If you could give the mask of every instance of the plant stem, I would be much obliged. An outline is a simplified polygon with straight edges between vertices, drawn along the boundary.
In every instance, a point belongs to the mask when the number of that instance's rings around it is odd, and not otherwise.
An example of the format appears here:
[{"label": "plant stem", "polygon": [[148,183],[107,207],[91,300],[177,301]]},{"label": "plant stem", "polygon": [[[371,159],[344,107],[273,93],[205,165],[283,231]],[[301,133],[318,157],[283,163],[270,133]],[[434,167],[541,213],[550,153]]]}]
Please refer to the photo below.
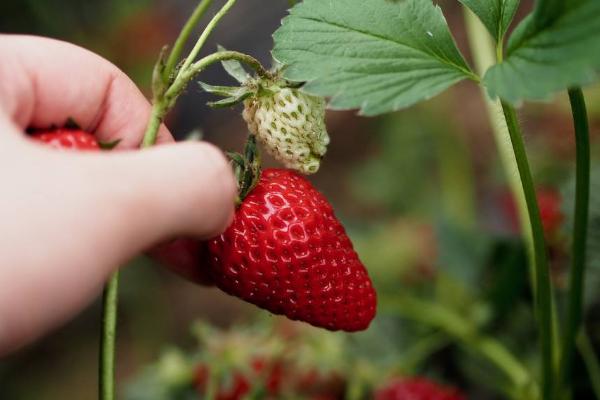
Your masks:
[{"label": "plant stem", "polygon": [[163,80],[165,83],[169,81],[169,77],[173,73],[180,58],[186,43],[197,24],[203,16],[214,0],[201,0],[183,27],[168,57],[163,75]]},{"label": "plant stem", "polygon": [[[485,88],[481,87],[482,94],[493,131],[497,148],[509,187],[517,209],[521,230],[530,260],[530,277],[533,286],[535,282],[535,273],[533,259],[533,242],[529,222],[529,216],[522,187],[519,176],[516,172],[518,168],[506,124],[502,117],[502,107],[499,100],[493,100],[488,97]],[[474,13],[464,6],[464,13],[470,45],[478,73],[483,75],[487,69],[496,63],[496,54],[492,38]]]},{"label": "plant stem", "polygon": [[[544,399],[550,399],[555,367],[558,354],[558,323],[550,280],[546,249],[536,195],[520,130],[514,109],[508,104],[488,99],[484,92],[490,117],[495,123],[494,131],[499,150],[519,212],[523,235],[526,242],[530,260],[530,273],[542,350],[542,391]],[[494,46],[485,28],[473,13],[465,8],[465,15],[469,40],[475,56],[479,72],[483,73],[498,60],[494,60]],[[504,115],[504,121],[499,121],[497,116],[501,111]],[[518,175],[513,173],[517,169]]]},{"label": "plant stem", "polygon": [[143,148],[149,147],[155,144],[160,125],[165,115],[174,105],[178,97],[183,91],[187,85],[195,76],[214,63],[227,60],[236,60],[244,63],[254,69],[259,76],[268,78],[269,74],[263,67],[259,61],[248,55],[235,51],[221,51],[209,55],[188,66],[185,70],[181,69],[180,73],[172,84],[166,91],[162,98],[154,102],[149,122],[142,143]]},{"label": "plant stem", "polygon": [[573,354],[578,333],[581,328],[584,288],[588,223],[590,186],[590,149],[588,120],[584,96],[580,88],[573,88],[568,91],[574,121],[576,153],[576,175],[574,221],[573,230],[569,294],[568,305],[567,323],[563,339],[562,353],[556,392],[560,395],[566,395],[570,389],[570,383],[572,375]]},{"label": "plant stem", "polygon": [[191,51],[184,61],[184,63],[180,69],[176,79],[184,73],[195,60],[210,34],[221,20],[233,6],[237,0],[228,0],[226,3],[209,22]]},{"label": "plant stem", "polygon": [[99,360],[99,400],[115,400],[115,347],[118,293],[119,273],[118,271],[113,274],[105,287],[103,295],[103,303],[101,337]]},{"label": "plant stem", "polygon": [[171,100],[177,97],[183,90],[188,83],[199,73],[212,64],[222,61],[229,60],[236,60],[245,63],[256,71],[259,76],[263,77],[267,77],[268,73],[262,66],[258,60],[246,54],[235,51],[221,51],[209,55],[201,59],[187,68],[175,81],[170,88],[166,91],[165,96],[166,100]]},{"label": "plant stem", "polygon": [[596,398],[600,400],[600,363],[597,358],[593,346],[589,337],[586,331],[582,329],[577,339],[577,345],[581,356],[586,366],[589,379]]},{"label": "plant stem", "polygon": [[514,108],[502,100],[502,107],[510,136],[527,205],[533,241],[535,265],[536,288],[535,297],[535,307],[541,344],[542,358],[542,394],[544,399],[551,399],[553,386],[554,372],[554,336],[553,311],[553,297],[547,257],[547,252],[535,188],[531,174],[520,128]]}]

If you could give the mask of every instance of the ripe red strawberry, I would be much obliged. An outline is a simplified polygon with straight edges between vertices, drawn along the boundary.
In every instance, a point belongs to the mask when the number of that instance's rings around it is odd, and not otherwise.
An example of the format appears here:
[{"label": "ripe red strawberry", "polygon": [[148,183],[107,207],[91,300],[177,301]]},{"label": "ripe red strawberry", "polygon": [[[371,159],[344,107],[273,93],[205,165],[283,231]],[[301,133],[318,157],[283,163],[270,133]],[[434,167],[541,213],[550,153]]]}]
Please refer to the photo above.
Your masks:
[{"label": "ripe red strawberry", "polygon": [[156,246],[148,252],[151,257],[160,263],[168,267],[173,271],[190,280],[197,283],[208,286],[215,285],[208,271],[208,250],[205,242],[201,242],[191,238],[180,238]]},{"label": "ripe red strawberry", "polygon": [[424,378],[415,378],[394,380],[384,387],[375,393],[375,400],[464,400],[465,396],[457,389],[443,386]]},{"label": "ripe red strawberry", "polygon": [[543,188],[536,191],[541,218],[544,230],[548,234],[552,234],[558,231],[563,220],[563,215],[561,209],[561,204],[562,200],[559,192],[550,188]]},{"label": "ripe red strawberry", "polygon": [[[559,192],[552,188],[537,188],[536,193],[541,220],[546,238],[551,238],[556,235],[563,221],[564,217],[561,210],[561,197]],[[517,213],[517,209],[511,193],[508,190],[501,195],[501,203],[510,223],[510,228],[515,232],[519,232],[519,221]]]},{"label": "ripe red strawberry", "polygon": [[[195,282],[206,285],[213,285],[212,280],[206,271],[208,260],[206,244],[193,239],[181,238],[160,245],[149,251],[149,255],[175,272]],[[58,128],[60,129],[54,129],[37,131],[31,136],[34,140],[42,142],[50,146],[60,150],[94,151],[98,151],[102,148],[94,135],[79,129]]]},{"label": "ripe red strawberry", "polygon": [[61,128],[59,129],[45,130],[36,132],[32,136],[35,140],[43,142],[57,149],[63,150],[66,149],[71,149],[81,151],[99,151],[100,147],[98,142],[94,135],[79,129],[73,129]]},{"label": "ripe red strawberry", "polygon": [[263,171],[259,181],[254,189],[247,195],[236,213],[233,223],[223,234],[209,242],[211,275],[217,286],[228,293],[234,295],[276,314],[283,314],[294,320],[301,320],[316,326],[332,330],[356,331],[366,329],[374,317],[376,309],[376,295],[367,272],[357,255],[343,227],[337,219],[330,204],[305,178],[289,170],[269,169]]}]

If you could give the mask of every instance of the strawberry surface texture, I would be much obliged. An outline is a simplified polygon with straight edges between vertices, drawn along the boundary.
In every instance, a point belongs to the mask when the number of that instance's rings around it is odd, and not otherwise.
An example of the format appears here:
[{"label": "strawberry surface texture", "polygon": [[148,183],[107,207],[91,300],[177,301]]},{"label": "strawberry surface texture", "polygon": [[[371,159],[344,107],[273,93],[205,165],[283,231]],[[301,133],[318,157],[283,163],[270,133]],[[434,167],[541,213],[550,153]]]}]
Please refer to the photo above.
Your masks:
[{"label": "strawberry surface texture", "polygon": [[210,263],[210,274],[218,287],[230,294],[241,298],[273,313],[286,315],[290,319],[304,321],[316,326],[332,330],[357,331],[366,329],[376,314],[376,294],[369,277],[342,225],[335,216],[331,204],[305,178],[290,170],[265,169],[256,186],[243,201],[228,229],[221,235],[209,241]]},{"label": "strawberry surface texture", "polygon": [[74,129],[60,128],[58,129],[45,130],[37,132],[32,135],[33,139],[44,143],[56,149],[62,150],[69,149],[83,151],[89,150],[94,151],[101,150],[97,140],[94,135],[79,129]]}]

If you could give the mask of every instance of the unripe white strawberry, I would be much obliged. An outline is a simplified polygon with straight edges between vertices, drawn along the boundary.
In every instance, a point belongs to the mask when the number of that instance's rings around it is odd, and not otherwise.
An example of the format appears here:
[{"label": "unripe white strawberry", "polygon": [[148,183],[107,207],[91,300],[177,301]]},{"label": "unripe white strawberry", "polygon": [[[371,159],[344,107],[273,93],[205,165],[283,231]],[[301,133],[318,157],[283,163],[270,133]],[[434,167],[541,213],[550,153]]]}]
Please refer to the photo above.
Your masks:
[{"label": "unripe white strawberry", "polygon": [[249,130],[254,134],[272,156],[289,168],[293,169],[305,174],[315,173],[319,169],[321,158],[325,155],[329,139],[325,125],[325,103],[324,99],[306,94],[297,89],[289,88],[278,89],[273,93],[263,94],[259,96],[253,96],[245,100],[243,116],[248,125]]}]

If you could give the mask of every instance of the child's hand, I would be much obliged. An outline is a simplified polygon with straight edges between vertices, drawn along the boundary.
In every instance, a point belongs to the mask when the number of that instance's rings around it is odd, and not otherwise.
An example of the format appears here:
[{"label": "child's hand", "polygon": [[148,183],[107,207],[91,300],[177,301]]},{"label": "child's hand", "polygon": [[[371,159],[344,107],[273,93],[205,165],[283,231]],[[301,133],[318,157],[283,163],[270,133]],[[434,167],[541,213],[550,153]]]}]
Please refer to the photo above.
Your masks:
[{"label": "child's hand", "polygon": [[[132,257],[164,239],[183,234],[206,238],[222,231],[232,218],[235,193],[235,184],[231,170],[220,150],[205,143],[170,144],[143,151],[118,151],[138,148],[148,120],[150,105],[132,82],[113,65],[93,53],[63,42],[35,37],[0,35],[0,227],[0,355],[29,342],[79,311],[97,296],[110,273]],[[100,141],[122,140],[113,152],[80,154],[49,149],[26,138],[24,129],[63,126],[70,117],[84,129],[95,133]],[[174,141],[168,131],[162,126],[158,141],[165,143]]]}]

